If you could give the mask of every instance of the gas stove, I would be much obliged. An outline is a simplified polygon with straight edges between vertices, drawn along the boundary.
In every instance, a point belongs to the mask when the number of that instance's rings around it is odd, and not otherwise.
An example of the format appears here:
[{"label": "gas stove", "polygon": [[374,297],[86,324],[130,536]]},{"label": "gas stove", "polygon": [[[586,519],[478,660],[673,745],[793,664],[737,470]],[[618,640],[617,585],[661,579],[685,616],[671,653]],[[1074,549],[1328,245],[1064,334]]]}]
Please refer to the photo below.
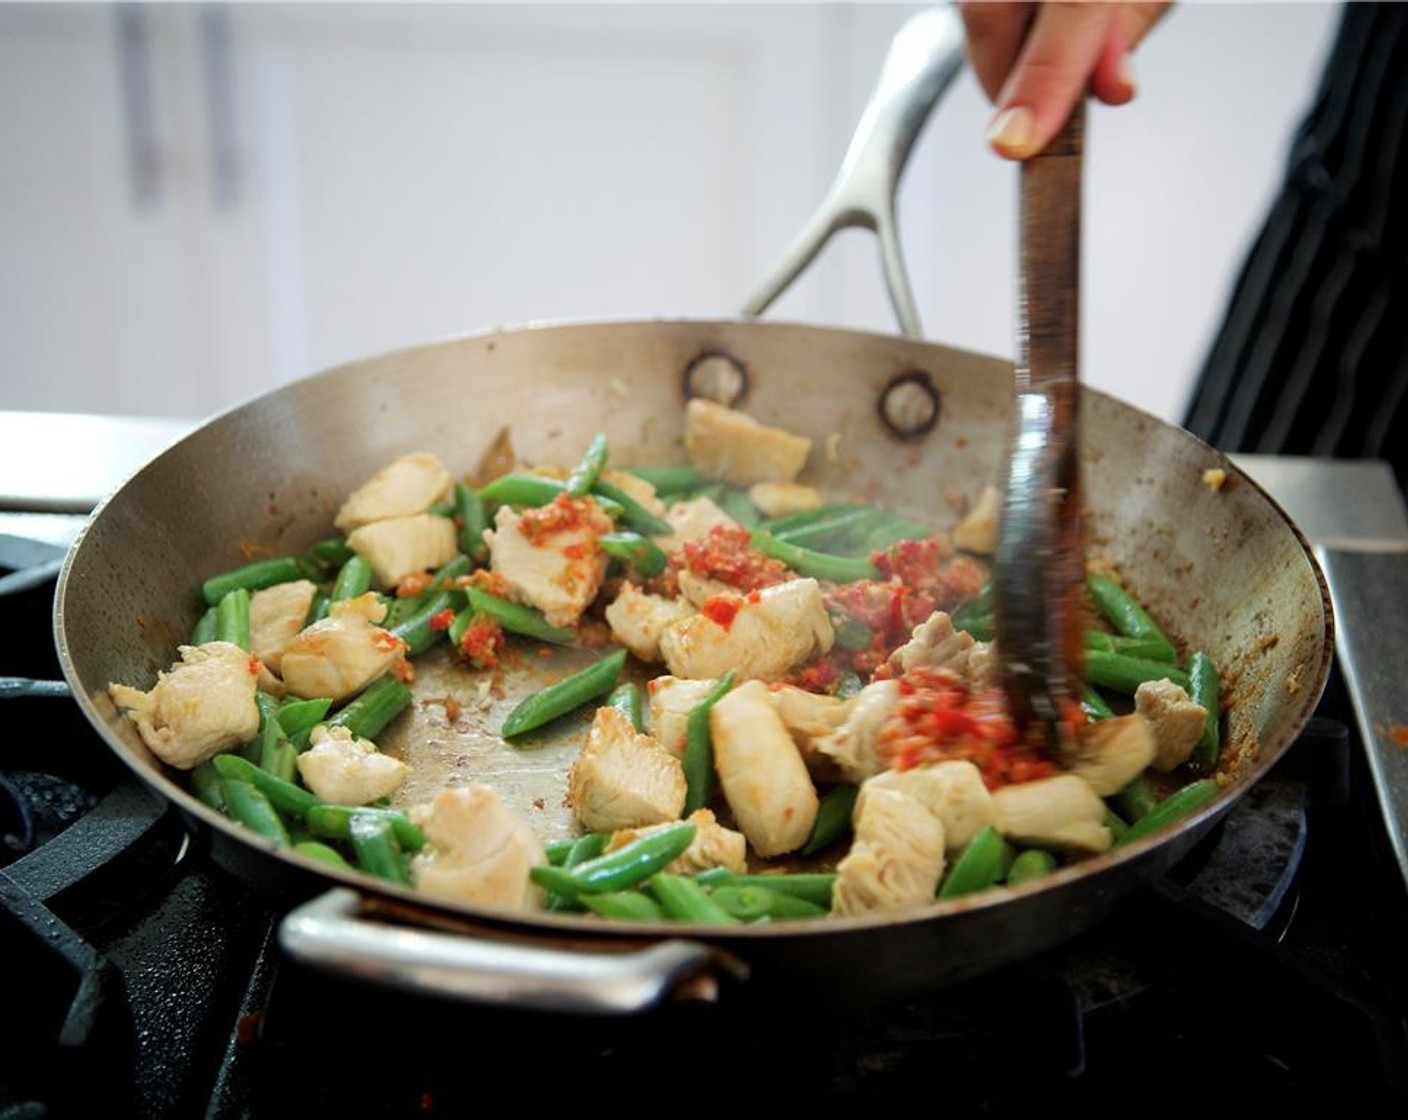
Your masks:
[{"label": "gas stove", "polygon": [[[1408,916],[1393,770],[1376,662],[1344,647],[1316,717],[1275,769],[1167,876],[1128,899],[1111,918],[1059,948],[957,986],[901,1003],[806,1011],[753,997],[744,983],[623,1018],[558,1017],[417,996],[311,971],[285,955],[277,941],[282,905],[220,868],[174,810],[127,772],[69,702],[35,686],[7,686],[11,732],[0,746],[0,963],[12,998],[0,1060],[0,1119],[46,1116],[233,1117],[330,1114],[394,1116],[460,1115],[500,1086],[566,1105],[588,1101],[654,1107],[689,1087],[730,1105],[934,1102],[977,1115],[1016,1115],[1054,1103],[1161,1112],[1177,1107],[1293,1107],[1329,1098],[1367,1115],[1402,1115],[1408,1103]],[[1329,572],[1352,570],[1359,590],[1375,586],[1362,555],[1397,556],[1408,541],[1402,498],[1375,466],[1251,459],[1240,464],[1284,504],[1313,540]],[[0,676],[52,682],[60,677],[50,638],[54,560],[81,519],[78,496],[0,513],[0,588],[15,638],[0,653]],[[1366,607],[1335,590],[1341,641]]]}]

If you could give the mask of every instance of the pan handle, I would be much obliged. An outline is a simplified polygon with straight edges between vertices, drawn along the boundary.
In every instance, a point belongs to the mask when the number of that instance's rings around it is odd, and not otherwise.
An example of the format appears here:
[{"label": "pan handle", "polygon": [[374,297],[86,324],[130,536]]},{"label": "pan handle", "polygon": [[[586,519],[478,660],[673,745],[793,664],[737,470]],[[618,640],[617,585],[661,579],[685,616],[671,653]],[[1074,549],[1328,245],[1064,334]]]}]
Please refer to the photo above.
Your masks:
[{"label": "pan handle", "polygon": [[894,36],[872,96],[856,128],[841,167],[824,200],[754,296],[742,307],[743,316],[760,316],[812,262],[833,234],[846,227],[861,227],[875,232],[879,241],[883,269],[890,299],[903,333],[922,338],[922,328],[900,248],[894,210],[898,181],[919,133],[934,106],[963,66],[965,42],[961,18],[952,4],[941,4],[910,17]]},{"label": "pan handle", "polygon": [[497,941],[362,918],[360,896],[350,889],[334,889],[291,911],[280,924],[280,944],[292,957],[321,970],[426,995],[532,1011],[588,1015],[624,1015],[640,1012],[689,986],[690,997],[709,1001],[718,993],[712,978],[721,971],[742,979],[746,969],[741,961],[704,944],[677,939],[654,941],[644,947],[610,951],[589,951],[528,945],[521,941]]}]

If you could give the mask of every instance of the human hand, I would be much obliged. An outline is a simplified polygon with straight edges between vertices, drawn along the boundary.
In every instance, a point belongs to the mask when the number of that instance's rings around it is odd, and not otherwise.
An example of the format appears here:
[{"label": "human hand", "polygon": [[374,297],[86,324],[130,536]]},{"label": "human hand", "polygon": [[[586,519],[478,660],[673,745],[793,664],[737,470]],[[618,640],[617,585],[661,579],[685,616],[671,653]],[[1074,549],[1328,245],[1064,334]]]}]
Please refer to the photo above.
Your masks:
[{"label": "human hand", "polygon": [[1020,161],[1041,151],[1065,123],[1077,99],[1087,91],[1105,104],[1120,105],[1133,99],[1136,89],[1129,54],[1170,5],[1163,2],[1005,2],[1001,0],[967,0],[958,5],[964,23],[970,64],[997,109],[986,138],[999,155]]}]

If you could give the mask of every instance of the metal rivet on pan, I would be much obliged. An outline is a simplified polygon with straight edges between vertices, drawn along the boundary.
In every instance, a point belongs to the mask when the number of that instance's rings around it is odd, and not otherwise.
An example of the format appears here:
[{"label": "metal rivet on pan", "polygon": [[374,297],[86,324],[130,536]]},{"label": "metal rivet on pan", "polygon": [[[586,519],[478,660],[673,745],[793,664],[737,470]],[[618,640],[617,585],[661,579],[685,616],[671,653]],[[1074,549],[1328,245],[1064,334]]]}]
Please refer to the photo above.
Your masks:
[{"label": "metal rivet on pan", "polygon": [[732,356],[718,351],[707,351],[694,358],[686,368],[684,378],[684,390],[687,398],[703,398],[730,407],[738,403],[747,393],[749,380],[746,368]]},{"label": "metal rivet on pan", "polygon": [[941,414],[941,397],[929,374],[922,370],[911,370],[893,377],[880,395],[876,410],[883,424],[901,438],[914,438],[926,434],[934,428]]}]

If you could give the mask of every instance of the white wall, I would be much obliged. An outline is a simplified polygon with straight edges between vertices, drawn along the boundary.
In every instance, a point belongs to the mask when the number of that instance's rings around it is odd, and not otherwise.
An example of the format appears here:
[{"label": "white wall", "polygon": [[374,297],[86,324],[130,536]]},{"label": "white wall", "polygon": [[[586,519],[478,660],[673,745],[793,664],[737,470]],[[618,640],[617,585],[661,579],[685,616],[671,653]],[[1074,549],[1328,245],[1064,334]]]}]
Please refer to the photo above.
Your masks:
[{"label": "white wall", "polygon": [[[354,5],[243,5],[222,9],[240,192],[235,204],[215,198],[206,12],[180,5],[147,7],[154,130],[164,189],[157,204],[134,208],[111,8],[0,6],[0,338],[0,408],[199,416],[336,361],[446,333],[537,319],[730,314],[755,286],[830,183],[894,30],[915,5]],[[1140,97],[1130,107],[1091,112],[1087,169],[1083,358],[1085,379],[1170,419],[1178,416],[1236,270],[1280,172],[1287,139],[1307,102],[1337,8],[1323,4],[1186,4],[1175,10],[1139,52]],[[928,336],[989,353],[1011,354],[1016,170],[989,154],[982,139],[989,108],[965,73],[923,133],[899,201],[903,237]],[[871,238],[848,233],[770,315],[892,330]]]}]

